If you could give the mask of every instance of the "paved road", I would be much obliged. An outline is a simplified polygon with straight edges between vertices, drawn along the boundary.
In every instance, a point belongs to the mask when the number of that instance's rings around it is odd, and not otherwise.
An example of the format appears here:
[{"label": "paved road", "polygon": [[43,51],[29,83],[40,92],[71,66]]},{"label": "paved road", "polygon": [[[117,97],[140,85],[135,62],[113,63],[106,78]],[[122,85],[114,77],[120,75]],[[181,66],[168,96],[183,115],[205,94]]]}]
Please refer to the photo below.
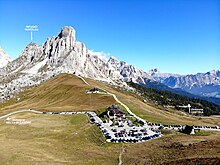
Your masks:
[{"label": "paved road", "polygon": [[2,116],[0,116],[0,119],[2,119],[15,114],[25,112],[29,112],[41,114],[44,113],[36,110],[34,110],[28,109],[30,110],[20,110],[13,112],[10,113]]},{"label": "paved road", "polygon": [[117,102],[124,107],[131,116],[133,116],[144,123],[147,124],[145,120],[139,117],[135,114],[123,103],[119,100],[118,99],[115,94],[108,92],[107,93],[107,94],[112,95],[116,102]]}]

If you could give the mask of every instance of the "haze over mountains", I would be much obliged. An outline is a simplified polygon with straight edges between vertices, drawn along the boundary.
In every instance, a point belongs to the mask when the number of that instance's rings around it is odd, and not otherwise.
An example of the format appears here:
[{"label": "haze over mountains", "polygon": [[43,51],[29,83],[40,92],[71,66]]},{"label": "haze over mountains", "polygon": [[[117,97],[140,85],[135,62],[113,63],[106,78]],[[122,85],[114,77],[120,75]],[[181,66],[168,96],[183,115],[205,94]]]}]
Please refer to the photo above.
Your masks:
[{"label": "haze over mountains", "polygon": [[[38,45],[34,43],[27,45],[20,56],[16,59],[12,61],[10,59],[4,51],[5,50],[0,49],[0,76],[1,80],[0,85],[0,91],[5,94],[1,98],[2,100],[9,98],[24,87],[28,86],[32,86],[36,84],[40,84],[41,82],[61,73],[68,73],[75,74],[94,79],[114,83],[125,84],[124,82],[132,80],[134,82],[141,84],[145,84],[156,81],[165,85],[171,88],[179,88],[190,93],[201,96],[220,98],[220,72],[215,70],[205,73],[199,73],[195,75],[186,75],[186,76],[169,73],[161,73],[156,69],[146,72],[113,57],[108,58],[104,56],[99,52],[94,52],[86,48],[85,44],[76,40],[75,34],[76,32],[72,27],[64,26],[58,35],[48,39],[43,45]],[[6,88],[3,87],[7,84]]]}]

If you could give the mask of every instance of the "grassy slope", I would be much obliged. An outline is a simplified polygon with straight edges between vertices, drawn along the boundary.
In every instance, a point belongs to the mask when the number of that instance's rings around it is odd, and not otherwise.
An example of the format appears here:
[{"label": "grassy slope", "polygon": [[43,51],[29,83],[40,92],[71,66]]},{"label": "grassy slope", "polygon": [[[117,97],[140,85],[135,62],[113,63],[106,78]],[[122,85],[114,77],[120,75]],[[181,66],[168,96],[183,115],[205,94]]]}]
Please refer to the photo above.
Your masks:
[{"label": "grassy slope", "polygon": [[0,120],[0,144],[1,148],[0,157],[0,164],[70,164],[117,164],[120,148],[120,144],[103,144],[104,140],[99,129],[88,122],[88,118],[84,115],[43,115],[27,113],[21,113],[13,116],[15,119],[25,119],[33,122],[29,125],[13,125],[5,124],[5,120]]},{"label": "grassy slope", "polygon": [[91,89],[87,85],[82,82],[78,77],[71,75],[63,74],[59,76],[49,80],[42,84],[37,87],[31,88],[31,89],[21,93],[18,97],[22,98],[18,103],[14,99],[1,105],[1,109],[0,114],[8,111],[12,111],[20,109],[28,109],[30,108],[45,111],[93,111],[98,109],[103,108],[115,103],[115,101],[112,97],[107,95],[93,94],[86,94],[86,89]]},{"label": "grassy slope", "polygon": [[[5,123],[5,120],[0,120],[0,144],[1,148],[0,157],[0,164],[64,164],[92,164],[96,165],[101,164],[118,164],[118,160],[121,144],[105,143],[100,131],[96,126],[89,124],[88,119],[85,115],[43,115],[28,113],[21,113],[11,116],[12,118],[21,119],[25,119],[33,122],[29,125],[10,125]],[[124,164],[159,164],[171,161],[180,161],[185,159],[202,158],[211,158],[216,162],[216,158],[220,159],[219,155],[220,151],[220,132],[204,132],[197,135],[186,135],[179,133],[172,133],[158,139],[142,143],[134,144],[124,144],[125,151],[122,155],[122,160]]]},{"label": "grassy slope", "polygon": [[125,164],[162,164],[164,163],[170,164],[171,160],[173,164],[186,164],[186,159],[192,160],[196,158],[197,161],[190,164],[195,164],[199,162],[203,165],[207,158],[212,159],[217,165],[220,160],[220,132],[214,132],[210,133],[208,132],[204,132],[203,135],[186,135],[178,133],[174,133],[152,141],[145,143],[126,145],[125,146],[126,153],[122,156]]}]

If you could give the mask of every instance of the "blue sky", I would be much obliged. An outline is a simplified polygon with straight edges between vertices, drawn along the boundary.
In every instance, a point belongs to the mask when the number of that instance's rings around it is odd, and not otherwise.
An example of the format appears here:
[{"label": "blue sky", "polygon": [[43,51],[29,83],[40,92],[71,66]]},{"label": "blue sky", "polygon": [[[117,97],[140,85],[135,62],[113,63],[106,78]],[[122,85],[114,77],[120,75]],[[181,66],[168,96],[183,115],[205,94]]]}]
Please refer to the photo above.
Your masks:
[{"label": "blue sky", "polygon": [[102,51],[110,54],[137,67],[146,71],[152,68],[157,68],[162,72],[170,72],[184,74],[204,72],[214,69],[220,69],[220,0],[120,0],[24,0],[0,0],[0,45],[13,59],[17,58],[25,47],[30,41],[30,32],[26,32],[24,29],[26,25],[38,25],[39,31],[33,33],[33,41],[39,44],[43,44],[48,37],[56,36],[60,31],[62,26],[68,25],[74,27],[77,32],[77,40],[84,42],[88,48],[97,51]]}]

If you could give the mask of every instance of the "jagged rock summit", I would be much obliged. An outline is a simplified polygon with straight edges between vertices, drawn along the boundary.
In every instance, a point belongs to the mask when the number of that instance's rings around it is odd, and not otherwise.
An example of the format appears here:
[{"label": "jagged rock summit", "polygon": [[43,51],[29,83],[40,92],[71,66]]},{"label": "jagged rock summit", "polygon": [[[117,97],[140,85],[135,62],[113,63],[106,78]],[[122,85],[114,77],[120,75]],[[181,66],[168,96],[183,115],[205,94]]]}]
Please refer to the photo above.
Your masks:
[{"label": "jagged rock summit", "polygon": [[75,41],[76,40],[75,37],[75,33],[76,33],[75,29],[70,26],[64,26],[61,31],[59,35],[58,35],[61,39],[62,37],[67,38],[68,37],[73,39]]}]

